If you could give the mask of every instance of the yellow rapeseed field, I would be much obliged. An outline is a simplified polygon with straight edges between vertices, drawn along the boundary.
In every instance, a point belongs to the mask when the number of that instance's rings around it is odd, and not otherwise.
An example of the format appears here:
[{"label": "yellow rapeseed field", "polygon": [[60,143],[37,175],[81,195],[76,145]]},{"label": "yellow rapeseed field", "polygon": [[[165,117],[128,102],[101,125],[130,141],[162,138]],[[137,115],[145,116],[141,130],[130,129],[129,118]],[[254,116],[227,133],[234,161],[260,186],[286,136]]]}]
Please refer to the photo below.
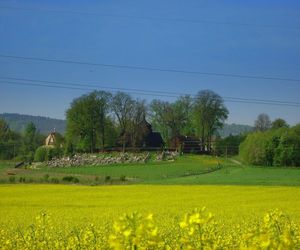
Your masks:
[{"label": "yellow rapeseed field", "polygon": [[1,185],[0,190],[0,249],[154,249],[275,249],[295,249],[300,248],[299,228],[300,222],[300,187],[233,186],[159,186],[143,185],[121,186],[100,186],[96,187],[80,186],[46,185]]}]

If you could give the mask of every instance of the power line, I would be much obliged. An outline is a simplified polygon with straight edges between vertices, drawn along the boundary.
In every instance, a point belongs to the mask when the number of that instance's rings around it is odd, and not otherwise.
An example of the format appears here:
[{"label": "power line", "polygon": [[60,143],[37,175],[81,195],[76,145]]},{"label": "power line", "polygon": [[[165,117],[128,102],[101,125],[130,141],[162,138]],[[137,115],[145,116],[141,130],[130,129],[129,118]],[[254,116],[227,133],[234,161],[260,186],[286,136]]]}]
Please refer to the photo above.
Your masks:
[{"label": "power line", "polygon": [[[21,82],[2,81],[0,79],[0,83],[10,84],[11,85],[32,86],[44,87],[53,88],[67,89],[80,90],[87,90],[91,91],[96,89],[94,88],[82,87],[72,86],[68,86],[57,85],[32,82]],[[276,102],[274,100],[270,102],[266,101],[251,101],[251,99],[247,100],[247,99],[243,100],[242,98],[236,98],[241,100],[236,100],[225,98],[223,97],[224,101],[227,102],[240,103],[251,104],[272,105],[279,106],[300,107],[300,103],[285,103],[280,101]],[[131,91],[127,90],[123,91],[129,94],[136,94],[145,96],[168,97],[176,97],[178,98],[179,96],[163,94],[159,94],[149,93],[147,91],[143,91],[135,92]],[[116,92],[118,90],[113,89],[112,92]],[[192,97],[193,99],[197,99],[197,97]],[[105,88],[109,90],[109,87]]]},{"label": "power line", "polygon": [[[160,94],[157,96],[170,97],[191,96],[195,97],[197,96],[189,93],[177,92],[157,91],[141,89],[131,88],[110,87],[96,84],[84,83],[74,83],[62,81],[53,81],[37,79],[22,78],[10,77],[6,77],[0,76],[0,79],[12,80],[17,81],[25,81],[42,83],[46,83],[62,85],[73,86],[81,88],[80,87],[89,87],[92,89],[81,89],[83,90],[91,90],[94,88],[106,89],[116,91],[130,91],[128,92],[132,93],[136,92],[139,93]],[[264,102],[281,104],[285,104],[300,105],[300,102],[294,102],[278,100],[261,99],[245,98],[235,97],[223,96],[224,99],[230,100],[245,101]]]},{"label": "power line", "polygon": [[130,65],[112,64],[98,63],[79,61],[56,59],[47,58],[33,57],[17,56],[4,54],[0,54],[0,57],[5,58],[15,59],[17,60],[36,61],[56,63],[83,65],[105,67],[123,69],[141,70],[148,71],[152,71],[165,72],[174,73],[193,74],[207,76],[225,77],[236,78],[248,79],[261,80],[267,80],[278,81],[293,82],[298,84],[300,83],[300,79],[289,78],[285,78],[266,76],[245,75],[237,74],[232,74],[212,72],[191,71],[187,70],[165,69],[157,67],[135,66]]},{"label": "power line", "polygon": [[181,23],[204,24],[224,25],[239,26],[244,26],[261,28],[284,29],[299,30],[300,27],[292,26],[287,26],[273,25],[263,24],[243,23],[223,21],[209,20],[197,20],[181,18],[171,18],[161,17],[139,16],[128,15],[106,14],[97,12],[73,10],[59,9],[34,8],[25,8],[9,6],[0,6],[0,9],[4,9],[16,11],[29,11],[54,13],[65,14],[72,14],[89,15],[113,18],[131,19],[136,20],[157,21],[172,22]]}]

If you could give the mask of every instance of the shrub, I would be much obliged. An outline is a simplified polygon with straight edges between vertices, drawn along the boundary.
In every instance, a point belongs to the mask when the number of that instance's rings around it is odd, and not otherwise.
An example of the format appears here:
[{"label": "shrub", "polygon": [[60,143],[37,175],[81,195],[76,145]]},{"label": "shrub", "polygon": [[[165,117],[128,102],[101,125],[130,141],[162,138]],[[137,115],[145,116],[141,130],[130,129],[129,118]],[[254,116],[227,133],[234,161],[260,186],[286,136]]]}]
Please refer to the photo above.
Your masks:
[{"label": "shrub", "polygon": [[40,162],[49,161],[53,159],[54,158],[58,158],[62,156],[63,156],[63,149],[59,147],[48,147],[42,146],[38,148],[37,149],[35,153],[34,159],[36,162]]},{"label": "shrub", "polygon": [[69,176],[65,176],[65,178],[64,176],[62,180],[68,182],[70,182],[79,183],[79,179],[77,177]]},{"label": "shrub", "polygon": [[34,161],[39,162],[43,162],[47,160],[47,148],[43,146],[40,147],[39,146],[35,152]]},{"label": "shrub", "polygon": [[125,175],[121,175],[120,177],[120,181],[124,181],[122,182],[126,181],[126,176]]},{"label": "shrub", "polygon": [[10,184],[11,183],[15,183],[15,179],[16,180],[14,176],[10,176],[9,179]]},{"label": "shrub", "polygon": [[25,183],[26,179],[25,177],[20,177],[19,180],[20,183]]},{"label": "shrub", "polygon": [[50,182],[54,184],[58,184],[59,183],[59,179],[55,178],[51,178]]},{"label": "shrub", "polygon": [[49,176],[50,178],[49,174],[45,174],[43,177],[43,180],[46,182],[50,181],[49,180]]}]

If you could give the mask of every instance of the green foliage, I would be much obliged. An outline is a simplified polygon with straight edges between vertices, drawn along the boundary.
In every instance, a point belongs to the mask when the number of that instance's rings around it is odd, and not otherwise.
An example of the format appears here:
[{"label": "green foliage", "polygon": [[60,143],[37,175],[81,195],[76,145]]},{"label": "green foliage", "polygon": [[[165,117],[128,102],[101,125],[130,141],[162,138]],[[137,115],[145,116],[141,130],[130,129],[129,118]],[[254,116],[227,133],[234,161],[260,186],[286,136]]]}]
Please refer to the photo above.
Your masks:
[{"label": "green foliage", "polygon": [[212,135],[218,130],[216,129],[222,128],[224,122],[227,118],[229,113],[226,107],[225,107],[223,99],[219,95],[214,92],[210,90],[203,90],[198,93],[195,99],[193,113],[193,119],[197,134],[200,137],[203,144],[202,146],[206,146],[209,151],[211,147],[211,141]]},{"label": "green foliage", "polygon": [[11,183],[15,183],[16,179],[15,176],[10,176],[9,179],[10,184]]},{"label": "green foliage", "polygon": [[161,132],[163,138],[165,142],[169,143],[172,138],[176,136],[183,135],[193,135],[195,131],[194,130],[192,124],[192,104],[193,106],[192,100],[190,96],[182,96],[177,100],[173,103],[166,102],[158,100],[153,100],[150,106],[151,112],[151,120],[155,129]]},{"label": "green foliage", "polygon": [[280,118],[276,119],[272,122],[271,127],[273,129],[286,128],[290,127],[289,126],[286,121]]},{"label": "green foliage", "polygon": [[63,156],[63,148],[59,147],[54,147],[44,146],[40,146],[42,147],[38,147],[36,151],[35,150],[34,161],[39,162],[49,161],[53,159],[54,158],[58,158],[62,156]]},{"label": "green foliage", "polygon": [[71,176],[65,176],[65,178],[64,176],[62,180],[66,182],[68,182],[79,183],[79,179],[77,177]]},{"label": "green foliage", "polygon": [[291,128],[285,128],[275,129],[264,132],[256,132],[248,135],[245,141],[241,144],[240,149],[240,155],[245,162],[255,165],[282,166],[300,166],[300,132],[299,125]]},{"label": "green foliage", "polygon": [[6,121],[0,119],[0,159],[4,160],[8,160],[13,158],[17,156],[19,154],[20,148],[21,139],[21,135],[11,130],[10,129]]},{"label": "green foliage", "polygon": [[102,91],[94,91],[87,95],[84,95],[76,99],[71,103],[71,107],[67,111],[67,141],[68,146],[70,143],[74,145],[75,149],[84,152],[94,152],[97,146],[97,138],[101,137],[102,147],[105,147],[106,129],[108,124],[107,120],[109,120],[108,116],[109,106],[109,101],[111,97],[110,93]]},{"label": "green foliage", "polygon": [[35,152],[34,161],[39,162],[43,162],[48,160],[48,156],[47,147],[43,146],[42,146],[38,148],[37,148]]}]

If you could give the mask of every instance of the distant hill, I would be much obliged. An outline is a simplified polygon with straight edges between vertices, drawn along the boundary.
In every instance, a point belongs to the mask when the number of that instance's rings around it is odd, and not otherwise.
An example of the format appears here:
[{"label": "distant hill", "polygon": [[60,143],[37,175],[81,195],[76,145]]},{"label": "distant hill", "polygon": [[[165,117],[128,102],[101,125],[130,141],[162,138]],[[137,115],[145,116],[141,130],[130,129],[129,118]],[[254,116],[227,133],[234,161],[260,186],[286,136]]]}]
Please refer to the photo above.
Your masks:
[{"label": "distant hill", "polygon": [[225,124],[223,128],[219,130],[218,129],[218,134],[222,137],[226,137],[230,135],[238,135],[242,133],[246,133],[252,131],[253,131],[254,128],[253,127],[248,125],[234,124]]},{"label": "distant hill", "polygon": [[6,120],[12,130],[19,132],[23,132],[25,128],[28,123],[33,122],[37,128],[40,133],[46,135],[53,131],[55,127],[56,132],[58,132],[62,134],[64,134],[66,126],[66,121],[64,120],[48,118],[49,117],[35,116],[27,115],[11,113],[2,113],[4,114],[0,114],[0,119],[2,119]]}]

